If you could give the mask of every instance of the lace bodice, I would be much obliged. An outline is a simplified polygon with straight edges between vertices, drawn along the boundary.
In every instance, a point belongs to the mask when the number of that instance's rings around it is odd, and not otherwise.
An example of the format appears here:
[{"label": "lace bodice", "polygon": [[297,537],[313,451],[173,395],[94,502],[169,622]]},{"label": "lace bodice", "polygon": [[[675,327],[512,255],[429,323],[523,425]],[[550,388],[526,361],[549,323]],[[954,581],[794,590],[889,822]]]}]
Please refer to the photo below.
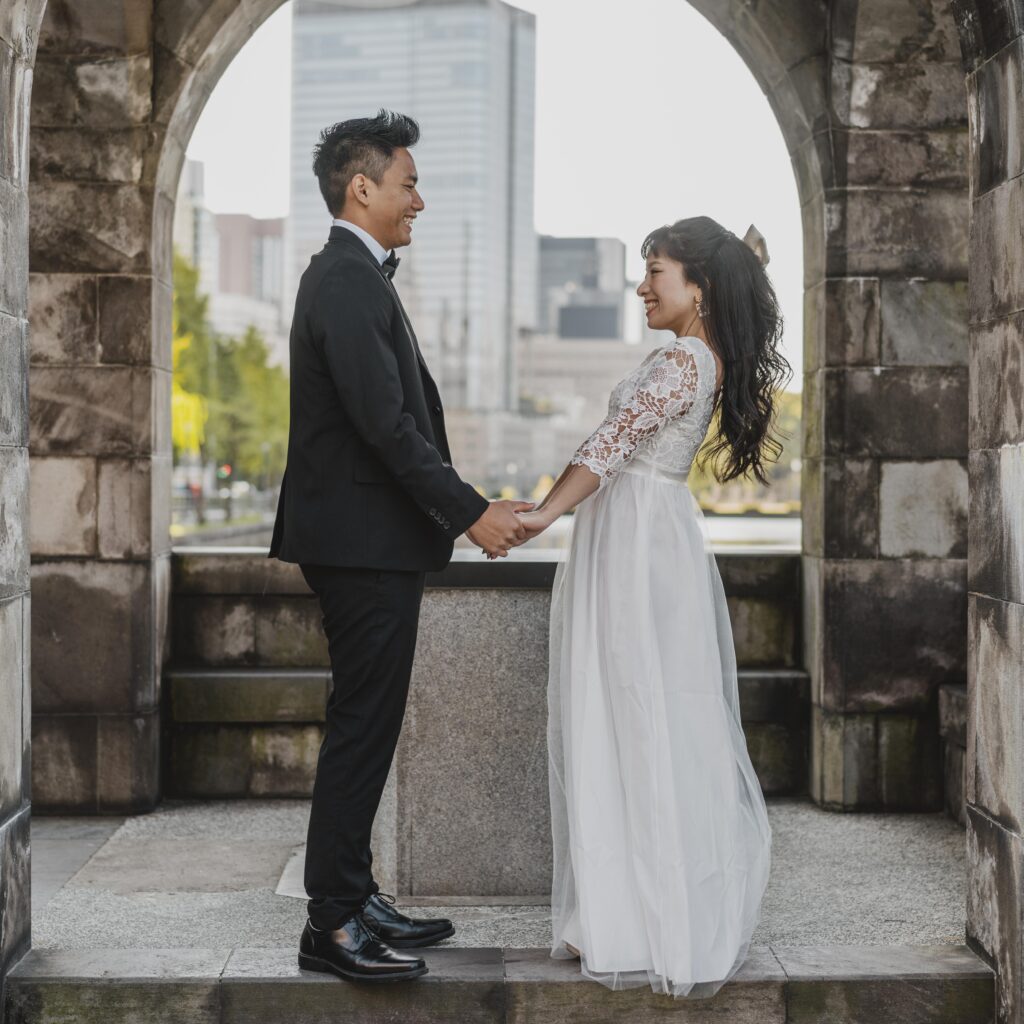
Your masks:
[{"label": "lace bodice", "polygon": [[600,490],[626,462],[633,461],[685,478],[707,431],[713,409],[716,377],[715,358],[708,346],[697,337],[674,338],[671,343],[655,350],[628,376],[618,383],[611,393],[607,417],[570,459],[572,465],[584,465],[600,477]]}]

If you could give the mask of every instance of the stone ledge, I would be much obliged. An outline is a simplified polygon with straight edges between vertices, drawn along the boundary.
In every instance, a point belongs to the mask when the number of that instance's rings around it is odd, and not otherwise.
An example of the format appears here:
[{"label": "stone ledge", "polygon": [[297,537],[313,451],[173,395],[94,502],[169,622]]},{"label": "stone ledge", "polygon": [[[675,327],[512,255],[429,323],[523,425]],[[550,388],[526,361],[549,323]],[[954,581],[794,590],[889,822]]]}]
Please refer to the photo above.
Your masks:
[{"label": "stone ledge", "polygon": [[[310,593],[297,566],[268,558],[265,549],[246,547],[191,548],[178,546],[172,552],[172,590],[175,594],[204,595],[306,595]],[[564,560],[564,550],[536,550],[489,563],[477,552],[458,548],[446,569],[427,574],[427,589],[533,589],[550,590],[558,564]],[[743,547],[716,549],[715,556],[726,592],[731,596],[756,597],[796,597],[798,589],[801,556],[798,549],[767,545],[762,548]]]},{"label": "stone ledge", "polygon": [[112,1024],[137,1020],[221,1024],[283,1020],[324,1021],[344,1019],[355,1024],[378,1024],[381,1020],[483,1022],[491,1024],[602,1024],[610,1021],[638,1024],[662,1020],[670,1009],[674,1019],[692,1022],[728,1021],[732,1024],[872,1024],[884,1020],[930,1024],[989,1024],[994,1012],[994,974],[967,946],[867,947],[781,947],[755,946],[738,974],[710,1000],[673,1002],[644,988],[615,992],[581,977],[576,962],[551,960],[546,949],[427,949],[422,952],[432,972],[416,982],[377,987],[345,984],[332,977],[299,970],[294,947],[269,949],[109,950],[34,950],[9,974],[7,1008],[10,1024],[34,1024],[58,1018]]}]

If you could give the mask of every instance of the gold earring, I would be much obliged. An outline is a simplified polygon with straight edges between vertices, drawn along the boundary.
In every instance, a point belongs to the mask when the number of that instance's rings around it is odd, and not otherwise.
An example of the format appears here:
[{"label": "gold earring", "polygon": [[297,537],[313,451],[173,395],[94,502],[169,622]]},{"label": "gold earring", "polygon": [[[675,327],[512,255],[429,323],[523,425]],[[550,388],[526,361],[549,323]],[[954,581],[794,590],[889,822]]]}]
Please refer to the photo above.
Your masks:
[{"label": "gold earring", "polygon": [[696,300],[696,309],[699,318],[703,319],[707,317],[708,313],[708,309],[703,296],[701,295]]}]

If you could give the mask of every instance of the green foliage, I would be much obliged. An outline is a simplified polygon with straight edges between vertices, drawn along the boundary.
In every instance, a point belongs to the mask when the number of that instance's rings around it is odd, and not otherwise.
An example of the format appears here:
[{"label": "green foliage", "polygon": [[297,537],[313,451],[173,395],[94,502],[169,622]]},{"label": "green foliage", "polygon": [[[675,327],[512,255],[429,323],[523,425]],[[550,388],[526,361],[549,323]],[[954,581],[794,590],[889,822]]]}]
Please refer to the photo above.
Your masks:
[{"label": "green foliage", "polygon": [[232,480],[243,479],[264,487],[277,483],[283,472],[286,454],[289,411],[288,379],[282,367],[268,365],[269,348],[259,331],[250,326],[240,339],[215,335],[208,320],[208,298],[198,291],[198,271],[179,254],[174,255],[174,296],[176,335],[187,336],[190,341],[176,353],[175,381],[185,392],[202,397],[207,411],[201,454],[204,461],[233,466]]}]

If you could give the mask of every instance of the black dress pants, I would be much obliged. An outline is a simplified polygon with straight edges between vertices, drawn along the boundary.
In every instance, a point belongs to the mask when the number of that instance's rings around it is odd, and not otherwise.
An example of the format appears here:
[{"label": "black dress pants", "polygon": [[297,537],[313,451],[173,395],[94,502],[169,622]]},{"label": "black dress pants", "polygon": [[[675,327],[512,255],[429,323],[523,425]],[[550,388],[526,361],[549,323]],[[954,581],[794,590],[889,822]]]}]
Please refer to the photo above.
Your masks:
[{"label": "black dress pants", "polygon": [[379,889],[372,876],[371,830],[396,747],[404,715],[413,660],[425,573],[332,567],[305,564],[300,567],[307,582],[320,601],[334,685],[326,706],[326,730],[318,759],[308,831],[304,876],[309,918],[316,928],[336,929]]}]

